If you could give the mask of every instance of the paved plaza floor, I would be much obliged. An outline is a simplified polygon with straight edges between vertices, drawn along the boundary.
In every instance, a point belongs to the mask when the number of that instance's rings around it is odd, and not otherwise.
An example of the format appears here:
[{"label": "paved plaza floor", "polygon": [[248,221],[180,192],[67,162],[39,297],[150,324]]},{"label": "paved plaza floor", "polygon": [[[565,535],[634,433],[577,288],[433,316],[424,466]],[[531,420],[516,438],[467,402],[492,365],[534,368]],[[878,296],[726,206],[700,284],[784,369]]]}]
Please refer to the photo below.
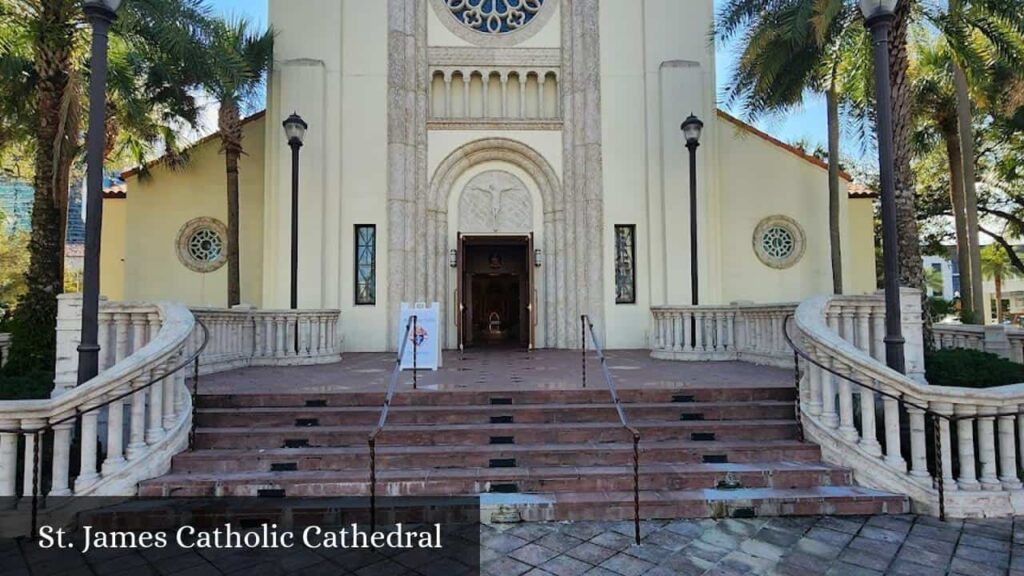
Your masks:
[{"label": "paved plaza floor", "polygon": [[[483,574],[490,576],[686,576],[693,575],[728,576],[748,574],[799,576],[826,575],[1024,575],[1024,518],[940,522],[932,517],[905,516],[873,517],[810,517],[644,522],[642,545],[634,546],[632,522],[533,523],[480,528],[480,554]],[[0,575],[133,575],[212,576],[230,574],[260,576],[277,574],[382,576],[412,574],[466,575],[465,568],[434,566],[434,570],[420,571],[405,567],[400,556],[386,557],[368,551],[345,554],[304,550],[291,552],[285,561],[270,563],[224,551],[144,551],[111,550],[86,562],[79,556],[55,564],[42,562],[40,552],[24,542],[0,545]]]}]

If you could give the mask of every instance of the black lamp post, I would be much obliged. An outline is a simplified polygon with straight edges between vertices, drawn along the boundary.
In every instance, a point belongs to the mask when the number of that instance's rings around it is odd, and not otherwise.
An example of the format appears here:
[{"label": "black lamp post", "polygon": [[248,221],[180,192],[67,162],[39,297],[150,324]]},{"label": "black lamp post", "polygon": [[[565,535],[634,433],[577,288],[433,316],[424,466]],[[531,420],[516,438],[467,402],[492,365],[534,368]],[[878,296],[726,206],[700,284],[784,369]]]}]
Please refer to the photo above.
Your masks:
[{"label": "black lamp post", "polygon": [[697,188],[697,167],[696,156],[704,123],[698,118],[692,114],[680,125],[686,140],[686,146],[689,152],[689,163],[690,171],[689,175],[690,215],[691,283],[692,305],[697,306],[699,302],[698,242]]},{"label": "black lamp post", "polygon": [[84,0],[83,9],[93,31],[91,43],[91,72],[89,90],[89,128],[87,138],[87,175],[85,240],[81,337],[79,346],[78,383],[82,384],[96,376],[99,370],[98,318],[100,290],[100,260],[102,225],[104,169],[106,93],[108,42],[108,34],[122,0]]},{"label": "black lamp post", "polygon": [[892,106],[889,54],[890,33],[898,0],[860,0],[860,6],[865,18],[865,23],[871,32],[875,73],[877,125],[881,195],[881,205],[884,265],[884,286],[886,310],[886,334],[884,339],[887,366],[901,373],[906,372],[902,331],[898,259],[897,224],[894,172]]},{"label": "black lamp post", "polygon": [[291,280],[290,307],[297,310],[298,255],[298,200],[299,178],[299,152],[303,144],[304,138],[308,125],[297,113],[293,113],[283,123],[286,136],[292,151],[292,179],[291,228]]}]

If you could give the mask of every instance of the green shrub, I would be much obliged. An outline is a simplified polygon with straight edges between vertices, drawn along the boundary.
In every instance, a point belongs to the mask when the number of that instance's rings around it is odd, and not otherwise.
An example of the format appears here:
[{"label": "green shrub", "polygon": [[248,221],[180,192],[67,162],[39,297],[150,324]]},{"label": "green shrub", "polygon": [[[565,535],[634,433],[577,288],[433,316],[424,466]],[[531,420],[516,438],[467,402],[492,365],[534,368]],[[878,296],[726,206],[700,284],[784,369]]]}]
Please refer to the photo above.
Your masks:
[{"label": "green shrub", "polygon": [[986,388],[1011,384],[1024,383],[1024,366],[992,354],[969,349],[945,349],[926,354],[925,360],[927,381],[933,385],[975,388]]}]

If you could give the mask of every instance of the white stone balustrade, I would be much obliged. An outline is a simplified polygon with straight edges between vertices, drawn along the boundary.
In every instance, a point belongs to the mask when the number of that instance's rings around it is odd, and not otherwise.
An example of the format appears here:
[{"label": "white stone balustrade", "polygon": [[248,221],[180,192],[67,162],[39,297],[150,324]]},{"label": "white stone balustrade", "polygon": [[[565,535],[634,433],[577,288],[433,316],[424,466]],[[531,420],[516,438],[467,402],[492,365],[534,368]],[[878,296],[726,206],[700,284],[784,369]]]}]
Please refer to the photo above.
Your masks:
[{"label": "white stone balustrade", "polygon": [[6,333],[0,333],[0,367],[3,367],[8,362],[9,358],[11,343],[12,342],[11,335]]},{"label": "white stone balustrade", "polygon": [[1019,363],[1024,363],[1024,329],[1000,325],[982,325],[934,324],[933,329],[933,339],[936,349],[951,349],[956,348],[976,350],[992,353]]},{"label": "white stone balustrade", "polygon": [[[193,308],[192,313],[210,330],[210,341],[200,358],[200,371],[204,374],[251,366],[286,366],[323,364],[341,361],[341,341],[339,335],[340,310],[259,310],[243,307],[229,309]],[[202,342],[197,332],[188,346],[189,353]]]},{"label": "white stone balustrade", "polygon": [[[191,418],[191,401],[182,377],[176,375],[147,388],[153,379],[170,373],[185,360],[184,351],[195,326],[195,318],[184,306],[171,304],[102,304],[100,314],[101,374],[78,387],[56,388],[51,399],[0,402],[0,497],[31,497],[37,488],[40,496],[121,496],[134,494],[138,482],[167,472],[173,455],[186,447]],[[36,448],[52,441],[52,452],[40,455],[40,469],[50,473],[33,474],[33,466],[23,466],[34,461]],[[70,317],[68,310],[78,309],[79,300],[71,296],[60,299],[64,320]],[[67,347],[78,344],[67,338],[58,343],[58,357],[73,358]],[[114,402],[109,401],[137,389],[136,394]],[[51,497],[46,505],[59,507],[60,501]],[[18,451],[18,435],[23,437],[23,451]],[[78,465],[71,464],[72,455],[78,453]],[[132,431],[126,444],[125,429]],[[23,471],[19,482],[19,462]]]},{"label": "white stone balustrade", "polygon": [[802,420],[807,437],[821,446],[825,460],[852,468],[860,484],[909,495],[916,512],[936,514],[939,510],[939,485],[943,487],[945,511],[951,517],[1003,516],[1024,513],[1024,494],[1017,462],[1024,456],[1024,417],[1018,414],[1024,406],[1024,384],[982,389],[929,386],[916,371],[922,360],[919,323],[920,301],[916,291],[904,290],[902,310],[906,321],[908,376],[891,370],[884,363],[884,304],[881,297],[818,297],[801,304],[796,313],[797,342],[808,355],[827,369],[801,359]]},{"label": "white stone balustrade", "polygon": [[720,361],[739,360],[778,366],[793,366],[793,353],[786,343],[783,333],[785,319],[796,311],[796,304],[765,305],[735,304],[720,306],[661,306],[651,308],[654,319],[654,345],[652,351],[652,358],[685,361]]}]

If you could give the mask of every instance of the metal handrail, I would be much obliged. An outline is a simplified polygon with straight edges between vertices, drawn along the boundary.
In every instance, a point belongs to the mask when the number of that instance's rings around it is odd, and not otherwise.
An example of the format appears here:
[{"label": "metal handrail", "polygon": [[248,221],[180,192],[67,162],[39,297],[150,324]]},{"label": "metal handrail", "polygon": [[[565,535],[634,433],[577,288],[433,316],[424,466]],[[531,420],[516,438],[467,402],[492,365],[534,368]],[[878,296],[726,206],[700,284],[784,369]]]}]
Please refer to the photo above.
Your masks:
[{"label": "metal handrail", "polygon": [[[383,431],[386,424],[392,402],[402,370],[402,361],[409,338],[410,332],[415,335],[418,319],[417,315],[411,315],[408,320],[403,335],[392,374],[386,389],[385,398],[377,424],[368,436],[368,444],[370,455],[370,503],[371,529],[376,530],[376,439]],[[418,341],[414,337],[413,341],[414,351],[413,355],[414,369],[414,379],[416,372],[416,360],[418,349]]]},{"label": "metal handrail", "polygon": [[195,402],[199,373],[198,368],[200,356],[208,345],[209,339],[209,328],[196,317],[195,321],[203,331],[203,340],[201,344],[188,359],[165,373],[132,390],[107,399],[100,403],[83,410],[79,407],[75,407],[73,413],[63,418],[49,422],[38,428],[29,430],[21,429],[16,430],[0,428],[0,433],[32,435],[34,439],[32,484],[31,527],[30,536],[34,536],[37,528],[40,481],[40,455],[42,451],[41,437],[48,431],[52,431],[56,426],[75,420],[77,426],[82,416],[134,395],[149,388],[175,374],[190,365],[194,366],[193,376],[192,417],[189,445],[191,450],[194,439],[195,429]]},{"label": "metal handrail", "polygon": [[797,345],[789,333],[790,322],[794,319],[794,315],[789,314],[784,321],[783,335],[787,343],[794,352],[796,380],[797,385],[796,396],[797,409],[796,414],[799,422],[801,417],[800,398],[800,373],[799,358],[803,358],[807,362],[833,375],[888,398],[894,400],[898,403],[921,411],[932,420],[933,434],[933,448],[935,460],[935,472],[934,477],[938,494],[939,514],[940,520],[945,520],[945,495],[941,446],[941,432],[937,419],[945,419],[949,425],[962,418],[946,415],[906,400],[900,396],[892,394],[870,384],[866,384],[823,364]]},{"label": "metal handrail", "polygon": [[632,435],[633,445],[634,507],[634,529],[635,541],[638,546],[641,540],[640,522],[639,485],[639,444],[641,436],[639,431],[629,424],[610,372],[607,366],[607,360],[603,350],[597,338],[594,326],[587,315],[581,315],[581,322],[583,333],[583,348],[584,352],[583,369],[583,382],[585,388],[586,376],[586,335],[588,330],[594,347],[599,360],[603,375],[621,424]]}]

